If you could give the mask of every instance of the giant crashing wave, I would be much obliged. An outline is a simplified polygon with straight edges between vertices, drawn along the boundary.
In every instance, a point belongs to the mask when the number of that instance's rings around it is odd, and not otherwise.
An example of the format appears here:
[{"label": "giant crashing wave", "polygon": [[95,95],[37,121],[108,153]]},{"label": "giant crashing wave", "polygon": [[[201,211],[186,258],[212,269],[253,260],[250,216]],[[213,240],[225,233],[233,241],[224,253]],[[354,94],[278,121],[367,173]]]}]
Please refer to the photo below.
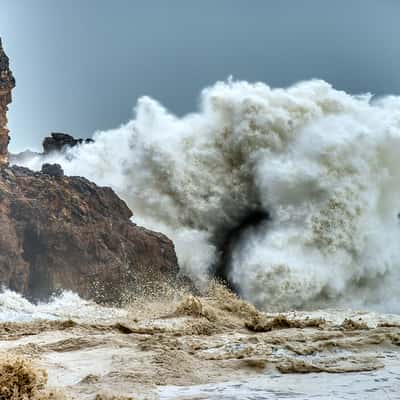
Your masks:
[{"label": "giant crashing wave", "polygon": [[224,278],[245,298],[265,310],[306,309],[336,306],[364,307],[393,312],[400,311],[400,151],[400,97],[389,97],[373,100],[369,95],[353,96],[334,89],[326,82],[314,80],[300,83],[286,89],[273,89],[262,83],[253,84],[227,80],[202,91],[200,111],[180,118],[173,115],[155,101],[147,97],[139,98],[134,119],[117,129],[95,133],[95,143],[72,148],[65,154],[54,153],[47,156],[36,156],[26,161],[25,166],[39,170],[43,162],[58,162],[69,175],[83,175],[99,184],[112,186],[133,210],[135,222],[165,233],[174,240],[181,268],[201,286],[213,275]]}]

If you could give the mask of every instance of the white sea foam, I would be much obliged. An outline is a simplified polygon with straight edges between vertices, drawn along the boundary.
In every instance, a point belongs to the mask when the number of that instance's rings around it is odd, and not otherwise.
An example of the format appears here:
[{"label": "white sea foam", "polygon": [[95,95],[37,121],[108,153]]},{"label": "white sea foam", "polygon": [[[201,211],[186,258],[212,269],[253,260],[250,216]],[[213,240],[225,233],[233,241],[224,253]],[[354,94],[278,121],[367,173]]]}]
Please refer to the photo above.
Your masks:
[{"label": "white sea foam", "polygon": [[67,174],[85,176],[101,185],[111,185],[133,210],[135,222],[163,232],[174,239],[181,267],[199,282],[207,280],[210,267],[218,257],[214,234],[233,226],[251,209],[263,209],[271,214],[271,222],[243,232],[234,249],[230,277],[245,298],[266,309],[313,308],[335,304],[375,308],[385,311],[400,311],[400,160],[400,98],[390,97],[372,101],[370,96],[352,96],[334,89],[324,81],[303,82],[287,89],[272,89],[264,84],[228,81],[205,89],[201,96],[201,106],[198,112],[179,118],[169,113],[157,102],[147,97],[139,98],[134,119],[117,129],[94,134],[95,143],[73,148],[63,155],[36,156],[24,162],[26,166],[39,170],[44,161],[61,163]]},{"label": "white sea foam", "polygon": [[3,289],[0,293],[0,322],[30,322],[36,320],[50,320],[69,319],[89,321],[99,321],[103,320],[110,321],[114,317],[120,318],[127,316],[127,311],[123,309],[109,308],[102,307],[90,301],[83,300],[76,294],[69,291],[65,291],[58,296],[53,297],[50,301],[37,304],[33,304],[19,294],[7,289]]}]

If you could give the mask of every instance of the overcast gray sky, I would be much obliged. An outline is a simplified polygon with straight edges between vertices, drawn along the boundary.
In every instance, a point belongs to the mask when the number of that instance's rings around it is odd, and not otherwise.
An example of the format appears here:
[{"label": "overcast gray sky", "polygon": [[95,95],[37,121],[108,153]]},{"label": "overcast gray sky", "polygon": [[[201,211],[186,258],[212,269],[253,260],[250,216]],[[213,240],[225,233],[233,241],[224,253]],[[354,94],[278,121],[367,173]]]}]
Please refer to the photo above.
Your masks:
[{"label": "overcast gray sky", "polygon": [[158,99],[170,110],[180,115],[195,110],[200,89],[230,76],[251,81],[262,81],[272,86],[286,86],[299,80],[321,78],[351,93],[400,94],[400,0],[392,0],[141,0],[0,0],[0,33],[18,83],[9,115],[13,151],[19,151],[29,147],[39,149],[42,138],[51,131],[65,131],[77,136],[88,137],[96,130],[116,127],[130,118],[137,98],[146,94]]}]

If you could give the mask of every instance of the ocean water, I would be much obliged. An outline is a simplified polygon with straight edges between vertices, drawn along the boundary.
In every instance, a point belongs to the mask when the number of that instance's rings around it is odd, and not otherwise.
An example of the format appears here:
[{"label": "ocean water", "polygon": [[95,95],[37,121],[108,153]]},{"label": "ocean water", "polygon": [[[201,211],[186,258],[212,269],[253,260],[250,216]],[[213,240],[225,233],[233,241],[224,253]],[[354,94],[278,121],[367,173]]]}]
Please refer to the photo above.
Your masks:
[{"label": "ocean water", "polygon": [[[197,311],[182,315],[175,299],[156,304],[143,302],[120,309],[105,308],[81,299],[73,293],[65,293],[47,303],[34,305],[6,289],[0,296],[0,321],[15,323],[16,333],[0,342],[1,348],[40,356],[41,364],[49,372],[49,383],[79,398],[92,398],[99,390],[150,399],[400,399],[400,217],[400,97],[374,98],[369,94],[355,96],[335,89],[327,82],[317,80],[302,82],[285,89],[273,89],[265,84],[228,80],[203,89],[197,111],[182,117],[175,116],[155,100],[145,97],[138,100],[132,120],[111,131],[95,132],[93,144],[83,144],[61,153],[20,157],[18,163],[37,170],[46,162],[58,162],[68,175],[82,175],[100,185],[111,186],[133,211],[134,222],[166,234],[174,241],[180,266],[204,292],[217,267],[223,262],[223,272],[240,297],[250,303],[245,306],[227,294],[223,302],[206,296],[191,301]],[[327,323],[322,327],[277,327],[268,332],[254,332],[244,329],[254,313],[252,305],[265,312],[261,318],[280,318],[280,312],[292,321],[307,321],[320,317]],[[42,334],[37,332],[38,321],[63,321],[68,319],[77,323],[69,329],[49,323]],[[225,307],[231,300],[239,307]]]},{"label": "ocean water", "polygon": [[394,355],[387,355],[387,367],[383,370],[371,372],[340,374],[330,374],[324,373],[301,375],[266,374],[246,380],[189,387],[166,387],[159,390],[160,400],[194,399],[223,400],[275,400],[279,399],[294,400],[353,400],[358,399],[379,400],[384,399],[393,400],[400,399],[400,359],[398,354]]},{"label": "ocean water", "polygon": [[[179,297],[152,301],[142,299],[123,308],[108,308],[81,299],[76,294],[66,292],[46,303],[34,305],[10,290],[0,294],[0,367],[4,356],[33,360],[38,372],[41,368],[47,371],[49,388],[63,394],[68,399],[93,399],[100,394],[106,399],[123,399],[127,398],[160,400],[229,399],[241,400],[280,399],[304,400],[309,399],[400,399],[400,316],[347,309],[329,309],[306,312],[293,311],[282,314],[262,314],[268,319],[285,316],[288,321],[302,322],[307,325],[296,327],[284,326],[257,333],[243,328],[256,311],[249,305],[222,290],[217,297],[198,297],[195,310],[190,310],[188,301]],[[344,328],[346,319],[362,325],[358,328]],[[326,322],[320,326],[309,324],[313,320]],[[199,304],[203,312],[198,315]]]},{"label": "ocean water", "polygon": [[44,162],[59,162],[67,174],[84,176],[102,185],[112,186],[133,211],[135,222],[164,233],[173,239],[182,269],[201,285],[207,283],[213,265],[219,264],[221,245],[246,217],[256,212],[270,217],[238,232],[230,243],[226,274],[241,296],[264,310],[312,309],[337,306],[369,309],[384,312],[399,312],[400,280],[400,202],[400,169],[398,154],[400,146],[400,97],[373,98],[369,95],[355,96],[336,90],[324,81],[306,81],[285,89],[272,89],[265,84],[228,80],[204,89],[201,94],[199,110],[182,117],[174,116],[155,100],[145,97],[138,100],[132,120],[116,129],[95,133],[93,144],[84,144],[60,154],[30,156],[18,162],[38,170]]}]

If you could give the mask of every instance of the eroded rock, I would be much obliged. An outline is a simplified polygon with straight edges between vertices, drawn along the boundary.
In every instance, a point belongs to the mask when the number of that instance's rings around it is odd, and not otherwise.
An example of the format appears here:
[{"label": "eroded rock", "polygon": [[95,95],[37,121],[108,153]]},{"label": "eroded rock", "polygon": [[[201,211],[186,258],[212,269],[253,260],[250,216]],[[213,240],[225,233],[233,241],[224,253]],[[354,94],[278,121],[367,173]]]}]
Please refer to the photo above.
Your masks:
[{"label": "eroded rock", "polygon": [[42,143],[43,149],[44,154],[47,154],[51,152],[58,151],[58,152],[62,151],[66,148],[73,147],[79,144],[86,143],[93,143],[93,140],[89,138],[87,139],[76,139],[71,135],[63,133],[52,132],[49,137],[45,137]]},{"label": "eroded rock", "polygon": [[14,166],[0,169],[0,282],[11,289],[21,293],[31,299],[45,299],[57,290],[65,289],[74,291],[83,297],[108,302],[119,301],[127,291],[131,292],[167,281],[173,284],[177,282],[179,269],[173,243],[165,236],[138,226],[130,221],[132,214],[124,202],[118,198],[110,188],[97,186],[82,177],[65,177],[58,173],[57,180],[50,174],[32,171],[26,168]]},{"label": "eroded rock", "polygon": [[15,80],[12,73],[9,68],[9,60],[3,49],[2,44],[1,37],[0,40],[0,166],[8,164],[8,155],[9,131],[7,127],[7,117],[8,105],[11,103],[12,99],[11,93],[13,88],[15,87]]}]

